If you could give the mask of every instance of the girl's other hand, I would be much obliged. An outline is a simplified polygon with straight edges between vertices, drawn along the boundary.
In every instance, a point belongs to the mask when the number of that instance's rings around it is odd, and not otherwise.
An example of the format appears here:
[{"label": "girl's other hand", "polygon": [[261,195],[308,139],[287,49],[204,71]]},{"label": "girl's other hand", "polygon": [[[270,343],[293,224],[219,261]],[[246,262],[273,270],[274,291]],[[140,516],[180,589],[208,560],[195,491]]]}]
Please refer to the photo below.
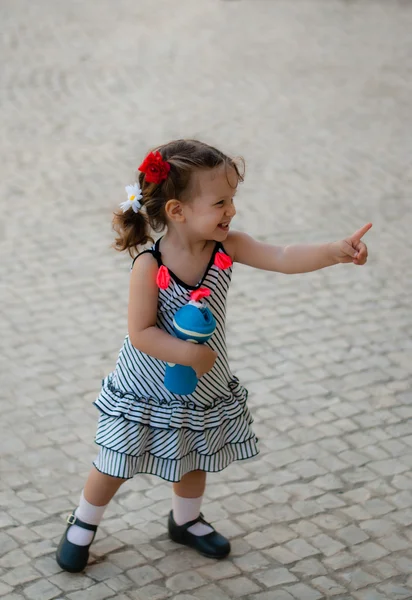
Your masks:
[{"label": "girl's other hand", "polygon": [[347,263],[351,262],[356,265],[363,265],[367,262],[368,252],[366,244],[360,240],[367,233],[373,224],[369,223],[362,227],[351,236],[341,241],[332,243],[332,251],[333,259],[338,263]]},{"label": "girl's other hand", "polygon": [[193,360],[191,366],[195,371],[198,379],[211,370],[215,362],[218,354],[207,345],[196,345],[193,349]]}]

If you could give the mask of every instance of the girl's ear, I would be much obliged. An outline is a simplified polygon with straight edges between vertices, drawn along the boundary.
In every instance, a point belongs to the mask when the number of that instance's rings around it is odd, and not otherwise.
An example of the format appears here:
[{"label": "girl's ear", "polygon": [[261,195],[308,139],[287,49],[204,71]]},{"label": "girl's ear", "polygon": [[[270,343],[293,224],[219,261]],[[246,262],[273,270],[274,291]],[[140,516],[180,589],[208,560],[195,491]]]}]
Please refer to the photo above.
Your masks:
[{"label": "girl's ear", "polygon": [[183,213],[183,208],[182,204],[179,200],[175,199],[167,200],[165,207],[165,211],[167,218],[173,221],[178,222],[185,222],[185,217]]}]

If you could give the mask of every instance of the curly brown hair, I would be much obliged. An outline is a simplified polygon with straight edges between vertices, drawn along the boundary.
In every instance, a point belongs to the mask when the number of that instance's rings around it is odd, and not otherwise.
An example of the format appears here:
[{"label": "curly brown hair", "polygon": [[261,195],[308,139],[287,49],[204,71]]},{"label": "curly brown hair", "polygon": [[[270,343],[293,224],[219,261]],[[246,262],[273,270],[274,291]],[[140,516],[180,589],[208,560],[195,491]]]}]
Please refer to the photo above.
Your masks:
[{"label": "curly brown hair", "polygon": [[152,150],[159,152],[164,160],[170,164],[170,170],[166,179],[159,184],[146,182],[144,173],[140,172],[138,178],[143,197],[141,203],[143,209],[136,213],[132,210],[114,213],[113,222],[113,228],[118,235],[112,247],[119,251],[128,250],[132,258],[138,253],[138,247],[154,241],[149,233],[163,231],[167,224],[166,220],[165,207],[168,200],[175,199],[187,202],[190,198],[190,191],[193,172],[198,169],[212,169],[222,165],[235,170],[239,181],[243,181],[244,171],[244,164],[243,159],[233,159],[208,144],[195,140],[182,139],[173,141]]}]

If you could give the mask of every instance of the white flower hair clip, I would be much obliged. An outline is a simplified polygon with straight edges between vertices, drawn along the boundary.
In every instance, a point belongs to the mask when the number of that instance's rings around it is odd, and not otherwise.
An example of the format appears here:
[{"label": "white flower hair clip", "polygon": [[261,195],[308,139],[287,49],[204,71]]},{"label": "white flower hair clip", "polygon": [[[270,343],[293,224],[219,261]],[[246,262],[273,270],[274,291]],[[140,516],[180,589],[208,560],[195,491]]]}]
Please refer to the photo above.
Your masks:
[{"label": "white flower hair clip", "polygon": [[141,207],[140,201],[143,197],[141,189],[137,182],[136,184],[126,186],[125,189],[128,196],[128,200],[120,204],[120,208],[125,212],[131,208],[132,208],[135,213],[137,213]]}]

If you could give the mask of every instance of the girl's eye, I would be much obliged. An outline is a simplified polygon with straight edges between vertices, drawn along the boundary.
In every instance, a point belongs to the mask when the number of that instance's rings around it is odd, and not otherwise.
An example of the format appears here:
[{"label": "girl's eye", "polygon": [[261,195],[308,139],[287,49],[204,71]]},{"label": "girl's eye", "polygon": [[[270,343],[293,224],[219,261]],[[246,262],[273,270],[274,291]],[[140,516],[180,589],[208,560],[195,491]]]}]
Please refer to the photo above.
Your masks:
[{"label": "girl's eye", "polygon": [[218,202],[217,201],[216,205],[223,205],[224,204],[224,200],[222,200]]}]

